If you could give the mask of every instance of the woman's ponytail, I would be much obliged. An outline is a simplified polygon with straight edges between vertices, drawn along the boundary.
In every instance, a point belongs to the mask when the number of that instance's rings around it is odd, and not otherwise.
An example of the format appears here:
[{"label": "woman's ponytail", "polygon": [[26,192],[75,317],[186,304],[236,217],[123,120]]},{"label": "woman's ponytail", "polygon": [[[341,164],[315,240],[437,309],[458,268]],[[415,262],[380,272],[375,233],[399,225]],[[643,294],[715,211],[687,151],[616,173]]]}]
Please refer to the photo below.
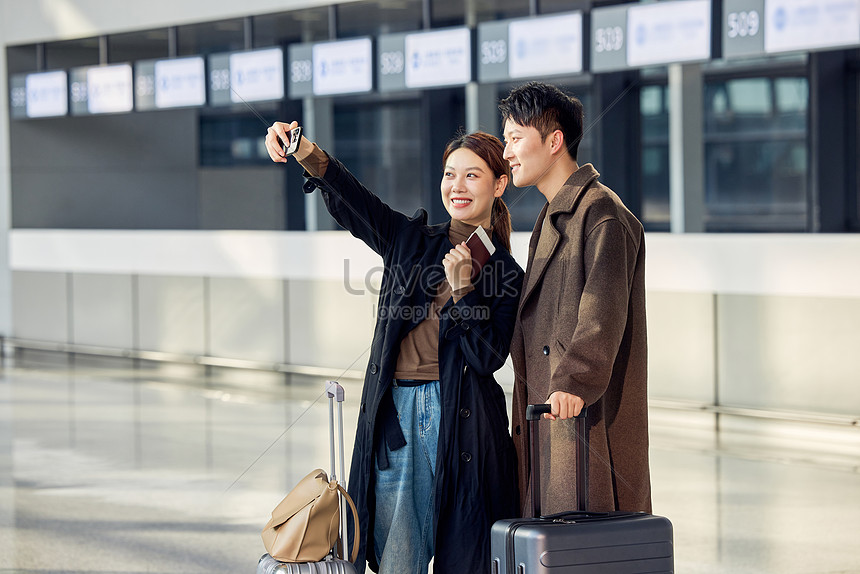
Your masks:
[{"label": "woman's ponytail", "polygon": [[507,206],[501,197],[496,197],[494,200],[491,213],[492,231],[498,238],[509,252],[511,251],[511,244],[510,239],[512,230],[511,217]]}]

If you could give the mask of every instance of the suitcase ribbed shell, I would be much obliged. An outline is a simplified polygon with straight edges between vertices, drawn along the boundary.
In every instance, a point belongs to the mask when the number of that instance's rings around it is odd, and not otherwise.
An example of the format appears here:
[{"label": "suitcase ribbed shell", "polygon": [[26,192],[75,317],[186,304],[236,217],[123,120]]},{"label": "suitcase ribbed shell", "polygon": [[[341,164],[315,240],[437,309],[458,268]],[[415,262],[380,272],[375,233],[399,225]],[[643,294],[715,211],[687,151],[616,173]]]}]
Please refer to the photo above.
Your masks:
[{"label": "suitcase ribbed shell", "polygon": [[352,564],[344,560],[327,560],[319,562],[297,563],[285,563],[277,561],[268,554],[264,554],[259,561],[257,568],[257,574],[356,574],[356,569]]}]

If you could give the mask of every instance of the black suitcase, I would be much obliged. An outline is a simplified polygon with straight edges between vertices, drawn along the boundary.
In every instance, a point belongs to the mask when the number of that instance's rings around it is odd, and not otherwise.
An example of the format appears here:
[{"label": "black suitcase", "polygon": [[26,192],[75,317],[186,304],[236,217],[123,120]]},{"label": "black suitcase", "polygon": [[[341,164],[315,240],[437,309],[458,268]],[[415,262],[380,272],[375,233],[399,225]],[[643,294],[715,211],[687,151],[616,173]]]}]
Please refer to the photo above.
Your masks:
[{"label": "black suitcase", "polygon": [[674,573],[672,524],[668,519],[650,514],[625,512],[587,512],[587,497],[588,439],[585,408],[576,421],[577,450],[576,491],[578,510],[543,517],[540,512],[540,472],[537,425],[542,414],[550,412],[549,405],[528,405],[526,418],[530,421],[530,455],[532,471],[531,496],[534,518],[500,520],[493,525],[491,533],[492,574],[655,574]]}]

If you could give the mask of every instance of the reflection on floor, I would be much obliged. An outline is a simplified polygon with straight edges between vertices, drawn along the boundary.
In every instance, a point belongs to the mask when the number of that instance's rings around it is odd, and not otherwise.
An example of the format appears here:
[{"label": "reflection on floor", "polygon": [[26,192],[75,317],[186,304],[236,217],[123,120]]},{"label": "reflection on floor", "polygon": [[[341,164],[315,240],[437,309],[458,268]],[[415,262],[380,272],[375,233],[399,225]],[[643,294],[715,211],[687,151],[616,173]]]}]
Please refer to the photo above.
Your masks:
[{"label": "reflection on floor", "polygon": [[[259,533],[271,510],[289,488],[313,467],[328,468],[328,407],[323,380],[245,371],[208,371],[191,367],[146,365],[131,369],[125,362],[30,354],[28,360],[7,361],[0,377],[0,573],[252,573],[263,548]],[[673,520],[677,573],[860,573],[860,474],[854,466],[826,466],[726,453],[714,448],[714,437],[691,435],[685,428],[662,425],[659,412],[652,415],[652,469],[655,511]],[[345,421],[349,446],[356,421],[360,381],[342,380],[347,395]]]}]

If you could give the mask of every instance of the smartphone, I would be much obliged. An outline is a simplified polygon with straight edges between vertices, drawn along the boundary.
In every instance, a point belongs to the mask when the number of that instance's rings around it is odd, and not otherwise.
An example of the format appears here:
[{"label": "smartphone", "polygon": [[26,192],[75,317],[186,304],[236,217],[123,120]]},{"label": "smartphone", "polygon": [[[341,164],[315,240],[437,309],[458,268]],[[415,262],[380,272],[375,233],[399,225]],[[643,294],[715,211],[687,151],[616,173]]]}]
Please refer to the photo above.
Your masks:
[{"label": "smartphone", "polygon": [[287,156],[294,154],[298,149],[302,134],[302,127],[300,126],[291,130],[289,134],[289,142],[286,143],[281,140],[284,155]]}]

